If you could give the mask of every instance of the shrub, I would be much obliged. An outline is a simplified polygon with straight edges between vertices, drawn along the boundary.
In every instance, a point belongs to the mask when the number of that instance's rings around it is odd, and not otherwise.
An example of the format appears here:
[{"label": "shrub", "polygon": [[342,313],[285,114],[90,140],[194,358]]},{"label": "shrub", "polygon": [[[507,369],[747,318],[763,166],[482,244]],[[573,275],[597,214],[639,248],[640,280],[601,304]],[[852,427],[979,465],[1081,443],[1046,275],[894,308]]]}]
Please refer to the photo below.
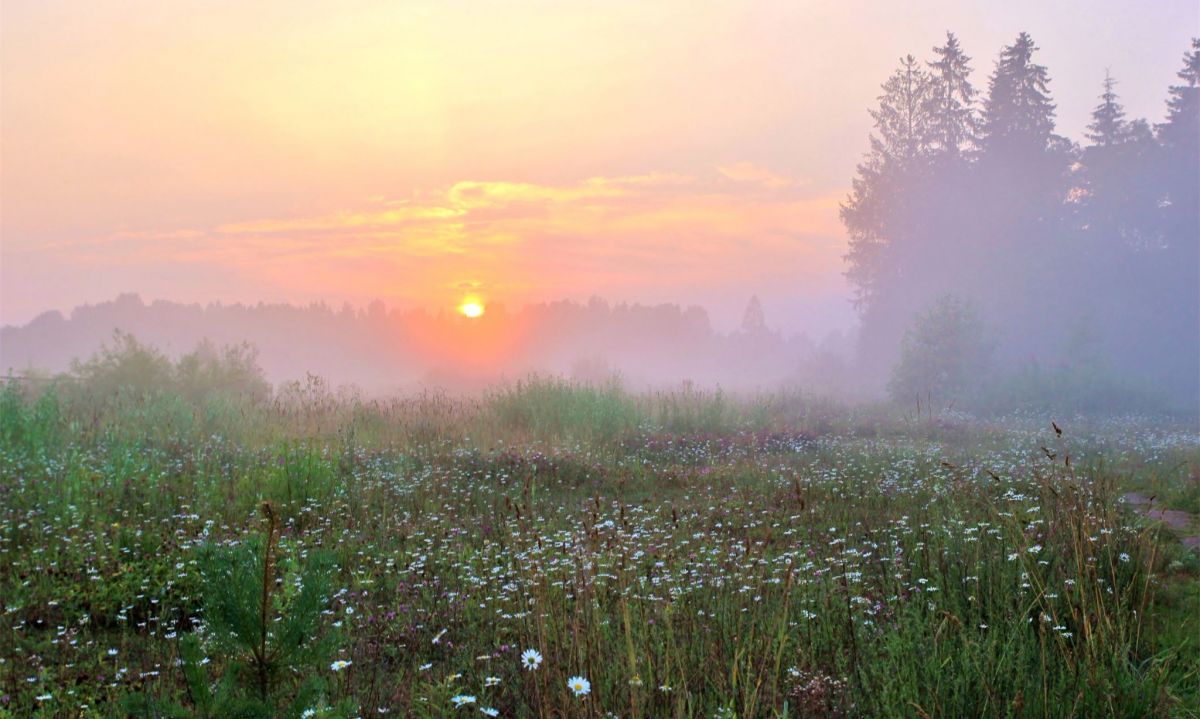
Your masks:
[{"label": "shrub", "polygon": [[937,300],[928,311],[915,317],[902,342],[900,360],[894,369],[888,387],[892,399],[897,402],[925,401],[931,404],[962,398],[974,392],[979,386],[987,368],[992,346],[986,338],[983,325],[973,304],[954,295],[945,295]]}]

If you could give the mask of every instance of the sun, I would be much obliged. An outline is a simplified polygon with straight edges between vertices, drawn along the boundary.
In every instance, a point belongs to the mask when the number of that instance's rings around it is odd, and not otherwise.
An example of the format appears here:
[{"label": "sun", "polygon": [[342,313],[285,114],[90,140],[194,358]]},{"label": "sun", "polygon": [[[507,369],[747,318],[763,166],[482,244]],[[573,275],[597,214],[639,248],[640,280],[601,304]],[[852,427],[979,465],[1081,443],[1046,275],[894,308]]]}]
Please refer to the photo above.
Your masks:
[{"label": "sun", "polygon": [[467,318],[477,318],[484,315],[485,307],[482,301],[475,298],[467,298],[458,306],[458,311]]}]

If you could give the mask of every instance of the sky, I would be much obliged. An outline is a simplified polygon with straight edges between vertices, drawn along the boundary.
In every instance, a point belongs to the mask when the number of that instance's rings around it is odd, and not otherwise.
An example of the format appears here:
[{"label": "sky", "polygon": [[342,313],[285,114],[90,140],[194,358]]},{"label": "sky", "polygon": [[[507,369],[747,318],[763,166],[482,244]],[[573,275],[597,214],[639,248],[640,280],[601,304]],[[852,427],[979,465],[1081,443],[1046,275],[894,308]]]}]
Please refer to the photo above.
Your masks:
[{"label": "sky", "polygon": [[701,304],[719,327],[735,326],[751,293],[761,296],[770,326],[817,335],[855,323],[842,261],[846,240],[836,215],[866,143],[879,86],[906,52],[926,60],[952,29],[973,59],[976,86],[983,89],[999,49],[1023,30],[1031,33],[1050,72],[1061,134],[1080,140],[1107,67],[1130,116],[1158,121],[1190,37],[1200,33],[1200,11],[1192,0],[955,2],[540,0],[346,0],[342,2],[187,0],[69,2],[6,0],[0,6],[0,324],[21,324],[41,313],[137,291],[145,300],[365,304],[376,298],[396,307],[453,308],[467,295],[510,305],[563,298]]}]

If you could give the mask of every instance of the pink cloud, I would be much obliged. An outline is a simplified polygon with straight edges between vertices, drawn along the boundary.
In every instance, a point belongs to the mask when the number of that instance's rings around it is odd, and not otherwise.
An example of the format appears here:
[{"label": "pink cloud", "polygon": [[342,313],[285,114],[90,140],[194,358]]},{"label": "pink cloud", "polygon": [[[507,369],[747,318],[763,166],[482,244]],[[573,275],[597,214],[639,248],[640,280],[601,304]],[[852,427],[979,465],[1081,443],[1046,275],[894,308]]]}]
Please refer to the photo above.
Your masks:
[{"label": "pink cloud", "polygon": [[746,163],[735,163],[707,176],[662,173],[617,177],[596,177],[558,185],[500,181],[464,181],[399,199],[371,198],[356,206],[305,215],[263,218],[199,228],[164,228],[157,232],[120,233],[94,240],[37,249],[58,261],[112,268],[203,265],[267,287],[272,295],[287,295],[400,299],[435,306],[450,302],[466,287],[481,289],[491,297],[515,302],[571,296],[641,294],[666,290],[723,288],[766,282],[829,286],[840,278],[843,243],[837,217],[838,195],[805,195],[799,183]]}]

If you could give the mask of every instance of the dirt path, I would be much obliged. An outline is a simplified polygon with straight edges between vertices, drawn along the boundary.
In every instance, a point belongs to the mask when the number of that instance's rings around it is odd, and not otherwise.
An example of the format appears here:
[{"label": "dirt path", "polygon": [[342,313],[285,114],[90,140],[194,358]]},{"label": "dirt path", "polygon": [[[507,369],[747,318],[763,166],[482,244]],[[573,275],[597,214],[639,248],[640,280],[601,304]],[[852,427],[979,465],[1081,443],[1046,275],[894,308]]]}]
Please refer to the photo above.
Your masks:
[{"label": "dirt path", "polygon": [[1140,513],[1152,520],[1162,522],[1175,532],[1180,535],[1182,543],[1189,548],[1200,550],[1200,535],[1195,534],[1196,517],[1184,511],[1155,507],[1152,499],[1144,494],[1134,492],[1123,495],[1122,499]]}]

